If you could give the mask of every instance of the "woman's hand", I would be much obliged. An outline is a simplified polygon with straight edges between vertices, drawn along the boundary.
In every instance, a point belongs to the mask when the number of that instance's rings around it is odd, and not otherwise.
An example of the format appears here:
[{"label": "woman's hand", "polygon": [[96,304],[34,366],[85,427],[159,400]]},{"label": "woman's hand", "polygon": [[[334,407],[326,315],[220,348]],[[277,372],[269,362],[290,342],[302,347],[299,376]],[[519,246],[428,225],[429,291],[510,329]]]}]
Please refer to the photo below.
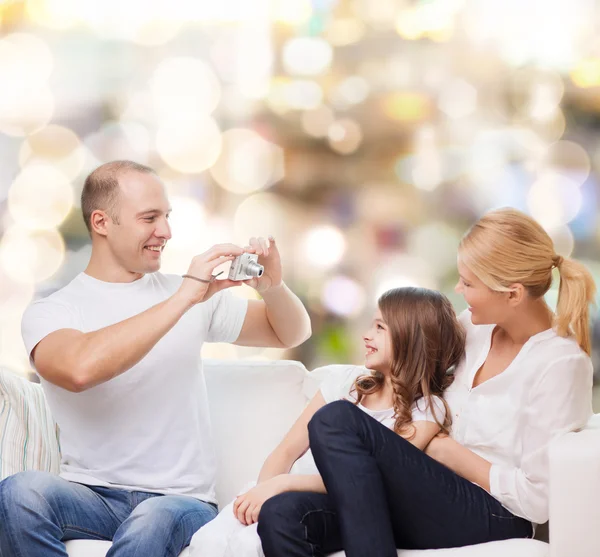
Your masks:
[{"label": "woman's hand", "polygon": [[446,464],[445,459],[449,450],[452,450],[452,445],[456,444],[456,442],[446,434],[440,433],[433,437],[425,449],[425,453],[437,461],[443,464]]},{"label": "woman's hand", "polygon": [[433,438],[425,449],[425,453],[448,468],[464,478],[478,485],[490,493],[490,475],[491,463],[445,434],[438,434]]},{"label": "woman's hand", "polygon": [[259,514],[262,506],[266,500],[284,491],[284,481],[287,474],[276,476],[257,485],[245,493],[237,497],[234,503],[233,512],[241,523],[245,525],[250,525],[258,521]]}]

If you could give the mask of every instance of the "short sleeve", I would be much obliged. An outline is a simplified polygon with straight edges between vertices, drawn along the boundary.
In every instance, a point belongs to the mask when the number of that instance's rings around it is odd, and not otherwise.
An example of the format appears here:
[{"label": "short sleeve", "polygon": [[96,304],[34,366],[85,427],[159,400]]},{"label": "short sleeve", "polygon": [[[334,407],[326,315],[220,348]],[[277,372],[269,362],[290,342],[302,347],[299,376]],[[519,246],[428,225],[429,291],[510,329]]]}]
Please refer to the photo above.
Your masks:
[{"label": "short sleeve", "polygon": [[320,386],[321,393],[326,403],[328,403],[348,397],[353,386],[355,379],[361,375],[368,373],[367,369],[356,366],[350,366],[332,370],[323,380]]},{"label": "short sleeve", "polygon": [[82,330],[81,320],[75,308],[67,303],[47,298],[32,303],[26,310],[22,318],[21,327],[22,336],[27,352],[30,357],[33,350],[42,339],[54,332],[63,329],[69,329]]},{"label": "short sleeve", "polygon": [[[422,421],[436,422],[436,417],[438,423],[443,424],[446,416],[446,408],[443,400],[437,396],[433,396],[429,397],[423,397],[419,399],[413,404],[412,411],[412,418],[413,422]],[[429,399],[429,405],[427,402]]]},{"label": "short sleeve", "polygon": [[248,304],[247,300],[233,295],[229,292],[225,291],[221,291],[211,298],[211,312],[209,318],[210,322],[206,342],[235,342],[239,336],[246,316]]}]

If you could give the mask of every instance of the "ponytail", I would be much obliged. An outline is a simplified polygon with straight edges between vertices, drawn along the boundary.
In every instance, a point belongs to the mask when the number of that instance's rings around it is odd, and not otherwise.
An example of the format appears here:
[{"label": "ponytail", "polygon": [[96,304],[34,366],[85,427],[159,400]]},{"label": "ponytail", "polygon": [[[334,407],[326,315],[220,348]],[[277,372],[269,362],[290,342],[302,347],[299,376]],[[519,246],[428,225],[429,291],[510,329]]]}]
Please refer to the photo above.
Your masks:
[{"label": "ponytail", "polygon": [[557,334],[564,337],[574,334],[579,345],[587,354],[591,355],[591,340],[589,318],[589,305],[594,303],[596,291],[595,284],[591,274],[584,265],[574,260],[555,256],[554,262],[560,274],[559,292],[554,327]]}]

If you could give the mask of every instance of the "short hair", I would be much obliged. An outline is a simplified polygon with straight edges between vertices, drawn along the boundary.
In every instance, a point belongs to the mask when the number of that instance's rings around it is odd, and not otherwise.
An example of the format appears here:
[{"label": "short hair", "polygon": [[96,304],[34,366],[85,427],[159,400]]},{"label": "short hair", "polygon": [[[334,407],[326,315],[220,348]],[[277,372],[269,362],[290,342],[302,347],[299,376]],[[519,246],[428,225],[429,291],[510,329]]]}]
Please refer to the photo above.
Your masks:
[{"label": "short hair", "polygon": [[106,212],[114,223],[119,224],[117,207],[119,196],[119,176],[130,171],[148,174],[155,174],[154,170],[147,166],[129,160],[118,160],[103,164],[90,173],[85,181],[81,197],[81,206],[84,222],[91,235],[91,215],[96,210],[102,210]]}]

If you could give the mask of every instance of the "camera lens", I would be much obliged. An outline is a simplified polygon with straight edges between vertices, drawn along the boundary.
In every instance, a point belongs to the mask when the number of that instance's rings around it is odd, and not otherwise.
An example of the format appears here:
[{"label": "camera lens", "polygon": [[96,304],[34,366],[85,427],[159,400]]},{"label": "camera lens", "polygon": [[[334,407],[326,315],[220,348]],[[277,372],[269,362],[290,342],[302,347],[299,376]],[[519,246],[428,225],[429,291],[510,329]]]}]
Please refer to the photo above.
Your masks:
[{"label": "camera lens", "polygon": [[246,269],[246,274],[250,276],[257,277],[261,277],[264,271],[264,267],[261,265],[253,261],[249,261],[247,264]]}]

